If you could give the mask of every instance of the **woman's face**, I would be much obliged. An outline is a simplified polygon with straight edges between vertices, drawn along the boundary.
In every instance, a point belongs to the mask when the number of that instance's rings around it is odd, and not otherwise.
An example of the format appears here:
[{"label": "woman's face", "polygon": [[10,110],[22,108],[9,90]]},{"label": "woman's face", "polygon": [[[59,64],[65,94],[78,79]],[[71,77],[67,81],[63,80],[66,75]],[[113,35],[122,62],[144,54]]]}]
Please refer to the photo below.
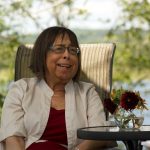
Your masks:
[{"label": "woman's face", "polygon": [[[78,56],[70,53],[68,52],[67,47],[63,53],[56,53],[55,51],[51,50],[47,53],[46,62],[47,67],[46,72],[46,78],[47,82],[53,85],[59,83],[59,82],[66,83],[71,79],[74,77],[77,72],[78,68]],[[71,46],[71,42],[67,34],[66,33],[62,40],[62,35],[58,36],[54,42],[53,47],[62,45],[66,47]]]}]

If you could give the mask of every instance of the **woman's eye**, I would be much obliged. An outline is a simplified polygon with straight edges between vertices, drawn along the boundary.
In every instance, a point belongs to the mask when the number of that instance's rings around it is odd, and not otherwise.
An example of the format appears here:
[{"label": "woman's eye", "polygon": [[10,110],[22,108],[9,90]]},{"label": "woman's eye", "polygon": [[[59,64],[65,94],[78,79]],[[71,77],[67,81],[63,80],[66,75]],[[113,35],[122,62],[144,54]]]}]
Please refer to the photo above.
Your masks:
[{"label": "woman's eye", "polygon": [[70,47],[70,51],[72,51],[76,52],[78,50],[76,48],[72,47]]}]

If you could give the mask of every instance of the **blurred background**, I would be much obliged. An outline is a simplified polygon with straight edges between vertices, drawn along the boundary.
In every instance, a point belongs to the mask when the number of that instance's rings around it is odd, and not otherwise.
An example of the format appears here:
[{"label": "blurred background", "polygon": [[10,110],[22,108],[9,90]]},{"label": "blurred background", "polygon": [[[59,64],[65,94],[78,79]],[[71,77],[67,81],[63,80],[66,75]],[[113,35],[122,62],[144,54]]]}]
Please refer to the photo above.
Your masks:
[{"label": "blurred background", "polygon": [[[14,64],[17,47],[21,44],[33,44],[36,38],[42,30],[50,26],[58,25],[70,27],[77,35],[80,43],[91,43],[114,42],[116,43],[117,47],[115,54],[113,69],[113,88],[118,88],[122,87],[127,89],[138,90],[143,98],[147,100],[148,105],[150,106],[150,14],[150,0],[100,0],[0,0],[0,115],[1,113],[1,108],[6,94],[8,90],[8,86],[14,79]],[[150,111],[146,111],[145,114],[144,124],[150,124]]]}]

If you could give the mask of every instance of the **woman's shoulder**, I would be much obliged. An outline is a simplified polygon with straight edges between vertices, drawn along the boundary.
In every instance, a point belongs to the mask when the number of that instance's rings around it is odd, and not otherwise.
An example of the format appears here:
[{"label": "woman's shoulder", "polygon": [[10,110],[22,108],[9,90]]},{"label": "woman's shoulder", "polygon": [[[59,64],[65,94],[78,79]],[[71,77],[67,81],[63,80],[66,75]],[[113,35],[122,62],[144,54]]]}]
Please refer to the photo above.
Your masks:
[{"label": "woman's shoulder", "polygon": [[94,86],[94,84],[90,82],[80,81],[76,82],[76,83],[81,86],[86,86],[84,87],[88,86],[89,87]]},{"label": "woman's shoulder", "polygon": [[16,81],[14,82],[19,83],[23,83],[21,82],[29,84],[31,83],[34,83],[38,81],[38,78],[37,77],[34,77],[30,78],[23,78]]},{"label": "woman's shoulder", "polygon": [[39,80],[35,77],[31,78],[23,78],[13,82],[10,84],[9,89],[10,89],[15,86],[16,88],[16,86],[24,89],[25,88],[34,86],[38,81]]},{"label": "woman's shoulder", "polygon": [[87,86],[94,86],[94,84],[90,82],[80,81],[76,82],[80,85]]},{"label": "woman's shoulder", "polygon": [[78,82],[74,82],[75,87],[77,87],[83,90],[88,90],[92,88],[95,88],[94,84],[89,82],[79,81]]}]

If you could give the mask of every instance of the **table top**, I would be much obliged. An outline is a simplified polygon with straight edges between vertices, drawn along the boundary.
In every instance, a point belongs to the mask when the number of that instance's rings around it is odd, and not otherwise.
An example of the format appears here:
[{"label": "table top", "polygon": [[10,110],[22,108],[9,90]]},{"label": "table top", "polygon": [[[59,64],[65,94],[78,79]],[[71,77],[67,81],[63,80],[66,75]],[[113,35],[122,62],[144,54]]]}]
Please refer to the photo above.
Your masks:
[{"label": "table top", "polygon": [[150,140],[150,125],[144,125],[140,127],[142,128],[136,129],[120,129],[116,126],[103,126],[89,127],[81,128],[77,130],[77,134],[78,138],[82,139],[93,140],[125,140]]}]

